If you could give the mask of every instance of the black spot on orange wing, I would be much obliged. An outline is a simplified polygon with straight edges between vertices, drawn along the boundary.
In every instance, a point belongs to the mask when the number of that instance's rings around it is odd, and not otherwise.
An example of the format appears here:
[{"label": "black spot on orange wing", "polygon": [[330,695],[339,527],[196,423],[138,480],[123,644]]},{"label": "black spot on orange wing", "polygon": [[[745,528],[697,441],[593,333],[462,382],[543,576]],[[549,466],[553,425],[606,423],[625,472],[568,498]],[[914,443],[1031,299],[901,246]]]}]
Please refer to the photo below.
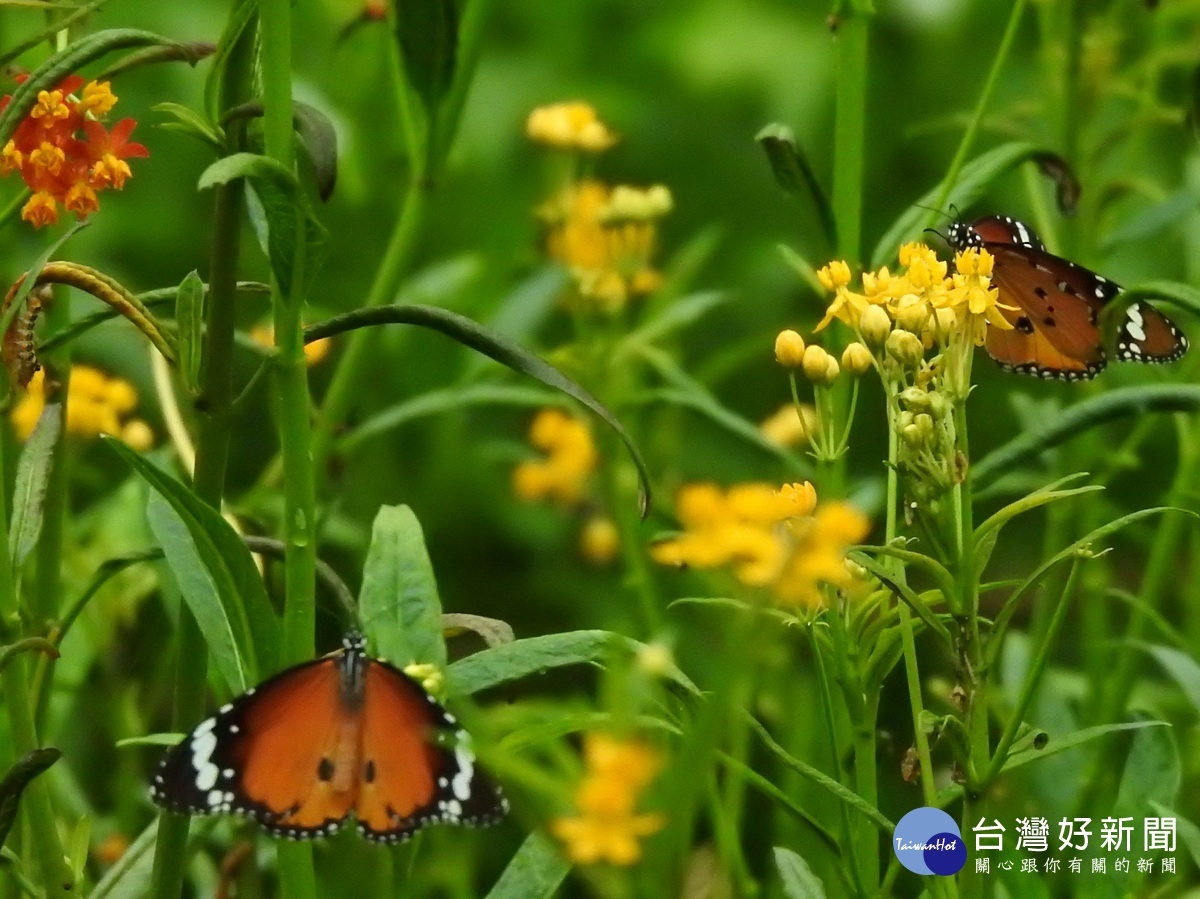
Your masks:
[{"label": "black spot on orange wing", "polygon": [[393,666],[373,660],[367,669],[363,717],[363,777],[355,810],[360,832],[371,840],[393,842],[407,839],[415,830],[432,823],[487,824],[499,819],[507,809],[503,799],[479,769],[468,735],[457,727],[456,721],[418,684]]},{"label": "black spot on orange wing", "polygon": [[1029,247],[1007,244],[988,244],[987,248],[996,258],[992,279],[999,291],[999,303],[1012,309],[1003,311],[1018,335],[993,327],[988,329],[985,350],[1009,370],[1074,380],[1093,377],[1103,369],[1106,358],[1096,321],[1097,311],[1119,288],[1059,258]]}]

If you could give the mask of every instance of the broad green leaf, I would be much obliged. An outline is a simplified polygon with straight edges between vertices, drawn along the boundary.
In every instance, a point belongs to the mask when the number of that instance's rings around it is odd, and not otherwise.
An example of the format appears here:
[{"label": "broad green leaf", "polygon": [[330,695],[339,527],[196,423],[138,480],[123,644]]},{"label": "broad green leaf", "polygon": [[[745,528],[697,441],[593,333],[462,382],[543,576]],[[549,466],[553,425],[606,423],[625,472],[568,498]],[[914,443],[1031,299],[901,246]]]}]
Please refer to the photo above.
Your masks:
[{"label": "broad green leaf", "polygon": [[12,503],[12,515],[10,525],[10,545],[13,569],[19,569],[36,545],[42,530],[45,499],[54,462],[55,451],[62,428],[63,407],[61,403],[53,403],[45,406],[19,457]]},{"label": "broad green leaf", "polygon": [[175,309],[177,332],[177,357],[180,377],[185,390],[194,398],[200,394],[200,375],[205,307],[205,285],[197,272],[193,269],[177,287]]},{"label": "broad green leaf", "polygon": [[773,851],[776,866],[780,875],[783,891],[787,899],[825,899],[826,895],[823,883],[816,875],[800,855],[784,847],[775,847]]},{"label": "broad green leaf", "polygon": [[765,152],[777,182],[785,191],[797,197],[811,201],[817,213],[824,235],[829,246],[835,246],[837,242],[836,223],[828,196],[817,178],[805,155],[798,145],[792,129],[779,123],[773,123],[766,126],[756,135],[756,139]]},{"label": "broad green leaf", "polygon": [[487,895],[487,899],[549,899],[555,895],[571,869],[571,865],[550,838],[537,831],[528,836]]},{"label": "broad green leaf", "polygon": [[260,154],[245,152],[239,152],[221,158],[210,164],[202,173],[197,184],[199,190],[204,190],[239,179],[246,179],[256,183],[273,182],[282,190],[295,191],[299,184],[294,174],[276,159]]},{"label": "broad green leaf", "polygon": [[[252,654],[253,643],[248,626],[240,609],[229,609],[222,599],[222,588],[217,585],[217,576],[210,572],[195,539],[184,521],[158,493],[150,492],[146,513],[150,529],[162,549],[168,566],[182,597],[199,625],[215,664],[231,693],[235,695],[244,692],[260,679],[257,665]],[[233,587],[226,581],[223,592],[231,594]]]},{"label": "broad green leaf", "polygon": [[1195,711],[1200,713],[1200,664],[1189,654],[1167,646],[1142,644],[1141,647],[1152,656],[1164,670],[1180,687]]},{"label": "broad green leaf", "polygon": [[33,750],[25,755],[13,765],[0,781],[0,847],[3,845],[17,817],[20,798],[24,790],[33,779],[53,765],[61,756],[60,750],[49,747]]},{"label": "broad green leaf", "polygon": [[1114,808],[1114,814],[1132,815],[1139,820],[1147,813],[1147,802],[1153,801],[1168,805],[1177,804],[1182,777],[1181,759],[1173,727],[1143,729],[1135,733],[1124,767]]},{"label": "broad green leaf", "polygon": [[407,0],[395,6],[395,27],[406,81],[424,109],[428,135],[433,137],[441,104],[453,82],[457,58],[459,17],[456,4],[447,0]]},{"label": "broad green leaf", "polygon": [[1194,411],[1200,408],[1200,386],[1188,384],[1165,384],[1118,388],[1079,402],[1035,428],[1023,431],[1017,437],[993,451],[971,467],[969,473],[974,488],[984,487],[999,476],[1019,467],[1042,452],[1099,425],[1119,418],[1140,416],[1152,412]]},{"label": "broad green leaf", "polygon": [[[609,631],[589,630],[560,633],[522,639],[503,645],[483,650],[453,663],[448,667],[447,680],[452,694],[472,694],[511,681],[559,667],[577,664],[601,664],[615,651],[638,652],[645,644]],[[684,673],[673,667],[667,676],[690,693],[698,694],[699,690]]]},{"label": "broad green leaf", "polygon": [[1160,818],[1175,818],[1178,840],[1188,852],[1194,866],[1200,867],[1200,826],[1182,815],[1172,807],[1159,802],[1151,800],[1150,805]]},{"label": "broad green leaf", "polygon": [[[1024,162],[1035,158],[1042,152],[1036,145],[1020,142],[1012,142],[989,150],[964,165],[945,201],[962,209],[968,208],[983,195],[990,184],[999,177]],[[930,214],[929,208],[940,201],[943,194],[943,184],[937,184],[901,214],[878,242],[871,256],[871,268],[877,268],[895,258],[901,245],[912,240],[920,239],[922,230],[932,217],[950,210],[937,210]]]},{"label": "broad green leaf", "polygon": [[[237,694],[277,669],[280,626],[254,561],[240,537],[218,512],[200,500],[183,485],[118,440],[109,438],[108,443],[167,503],[173,515],[167,516],[165,507],[155,505],[157,525],[172,544],[162,546],[191,608],[214,654],[220,649],[232,654],[224,635],[232,634],[237,654],[217,658],[231,690]],[[197,561],[213,585],[216,597],[214,604],[195,568]],[[200,593],[189,593],[187,587],[190,582]],[[240,660],[240,675],[234,662]]]},{"label": "broad green leaf", "polygon": [[529,376],[566,394],[581,403],[612,427],[627,448],[638,470],[641,486],[641,510],[644,516],[648,511],[650,500],[650,485],[648,471],[636,445],[615,416],[589,392],[531,351],[514,342],[510,338],[457,313],[435,307],[413,304],[398,304],[362,309],[340,315],[314,326],[305,327],[305,343],[361,327],[392,323],[413,324],[434,330],[516,371]]},{"label": "broad green leaf", "polygon": [[1008,772],[1040,759],[1046,758],[1078,747],[1094,740],[1119,732],[1139,730],[1152,727],[1171,727],[1167,721],[1140,721],[1101,725],[1084,729],[1067,735],[1051,737],[1042,748],[1029,748],[1009,754],[1001,770]]},{"label": "broad green leaf", "polygon": [[67,76],[76,72],[91,62],[114,50],[157,45],[181,47],[177,42],[147,31],[132,29],[110,29],[93,33],[78,40],[51,56],[30,74],[28,78],[13,91],[11,100],[0,116],[0,146],[6,144],[37,102],[39,92],[52,89]]},{"label": "broad green leaf", "polygon": [[430,391],[394,405],[367,419],[343,437],[339,444],[339,451],[346,453],[367,440],[420,418],[459,409],[477,406],[508,406],[538,408],[562,404],[561,394],[536,388],[502,384],[481,383],[458,388],[450,388]]},{"label": "broad green leaf", "polygon": [[428,557],[420,524],[412,510],[406,506],[382,506],[377,513],[372,530],[372,537],[365,565],[359,601],[359,612],[363,629],[378,654],[401,667],[412,662],[435,664],[439,669],[446,666],[446,653],[441,624],[441,607],[432,565]]}]

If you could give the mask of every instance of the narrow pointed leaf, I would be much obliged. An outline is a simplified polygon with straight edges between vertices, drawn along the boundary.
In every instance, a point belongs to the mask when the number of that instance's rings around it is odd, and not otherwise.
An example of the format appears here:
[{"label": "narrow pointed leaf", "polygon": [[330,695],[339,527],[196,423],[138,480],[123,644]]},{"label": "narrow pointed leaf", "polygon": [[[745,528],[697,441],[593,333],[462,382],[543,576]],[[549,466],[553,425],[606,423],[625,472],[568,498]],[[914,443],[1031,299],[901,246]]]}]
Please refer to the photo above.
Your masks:
[{"label": "narrow pointed leaf", "polygon": [[34,429],[21,452],[17,467],[10,527],[10,539],[13,568],[19,568],[35,547],[42,530],[44,505],[61,429],[63,406],[59,403],[53,403],[45,406]]},{"label": "narrow pointed leaf", "polygon": [[783,892],[787,899],[825,899],[826,893],[823,882],[816,875],[800,855],[784,847],[775,847],[773,851],[776,867],[779,871]]},{"label": "narrow pointed leaf", "polygon": [[180,377],[185,390],[194,398],[200,393],[200,370],[204,317],[205,287],[197,271],[192,270],[177,287],[175,310],[177,330],[177,357]]},{"label": "narrow pointed leaf", "polygon": [[0,847],[3,845],[16,820],[21,795],[30,782],[56,762],[61,756],[60,750],[49,747],[32,750],[16,762],[0,781]]},{"label": "narrow pointed leaf", "polygon": [[358,310],[335,317],[317,325],[305,328],[306,343],[365,326],[393,323],[413,324],[437,331],[517,372],[527,375],[566,394],[581,403],[613,428],[628,450],[638,470],[641,486],[640,506],[643,516],[647,513],[650,502],[650,487],[648,471],[636,444],[613,414],[588,391],[532,352],[507,337],[464,316],[436,307],[413,304],[397,304]]},{"label": "narrow pointed leaf", "polygon": [[535,831],[526,838],[493,887],[488,893],[486,899],[548,899],[555,896],[572,867],[560,850],[547,836]]},{"label": "narrow pointed leaf", "polygon": [[812,202],[821,224],[824,235],[829,246],[835,246],[837,241],[836,223],[828,197],[799,146],[791,129],[779,123],[773,123],[765,127],[756,135],[756,139],[765,152],[777,182],[788,193]]}]

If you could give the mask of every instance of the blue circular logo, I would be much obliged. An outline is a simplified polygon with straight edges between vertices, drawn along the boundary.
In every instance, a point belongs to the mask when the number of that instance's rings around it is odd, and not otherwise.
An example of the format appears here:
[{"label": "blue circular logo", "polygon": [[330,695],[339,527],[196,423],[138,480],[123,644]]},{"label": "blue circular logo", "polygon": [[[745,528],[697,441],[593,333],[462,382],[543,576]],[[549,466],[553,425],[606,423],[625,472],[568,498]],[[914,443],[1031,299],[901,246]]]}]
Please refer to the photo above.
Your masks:
[{"label": "blue circular logo", "polygon": [[893,850],[898,859],[905,868],[917,874],[950,876],[963,869],[967,859],[966,847],[957,824],[951,816],[939,808],[921,807],[908,812],[897,824],[893,836]]}]

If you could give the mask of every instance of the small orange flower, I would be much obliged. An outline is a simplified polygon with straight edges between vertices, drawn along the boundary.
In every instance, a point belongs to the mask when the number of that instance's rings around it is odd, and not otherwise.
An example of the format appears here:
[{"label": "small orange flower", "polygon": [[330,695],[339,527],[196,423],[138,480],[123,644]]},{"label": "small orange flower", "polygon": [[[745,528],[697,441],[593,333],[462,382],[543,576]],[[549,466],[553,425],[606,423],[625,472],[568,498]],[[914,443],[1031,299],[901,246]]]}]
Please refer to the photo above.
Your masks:
[{"label": "small orange flower", "polygon": [[[37,228],[57,222],[59,204],[81,219],[98,210],[98,192],[107,189],[121,190],[132,173],[125,159],[148,156],[145,146],[128,140],[136,124],[132,118],[121,119],[110,131],[98,120],[115,107],[117,99],[107,82],[85,82],[80,76],[69,76],[53,89],[39,92],[37,102],[0,153],[0,175],[17,171],[34,196],[23,208],[22,218]],[[0,110],[11,102],[11,95],[0,100]]]}]

